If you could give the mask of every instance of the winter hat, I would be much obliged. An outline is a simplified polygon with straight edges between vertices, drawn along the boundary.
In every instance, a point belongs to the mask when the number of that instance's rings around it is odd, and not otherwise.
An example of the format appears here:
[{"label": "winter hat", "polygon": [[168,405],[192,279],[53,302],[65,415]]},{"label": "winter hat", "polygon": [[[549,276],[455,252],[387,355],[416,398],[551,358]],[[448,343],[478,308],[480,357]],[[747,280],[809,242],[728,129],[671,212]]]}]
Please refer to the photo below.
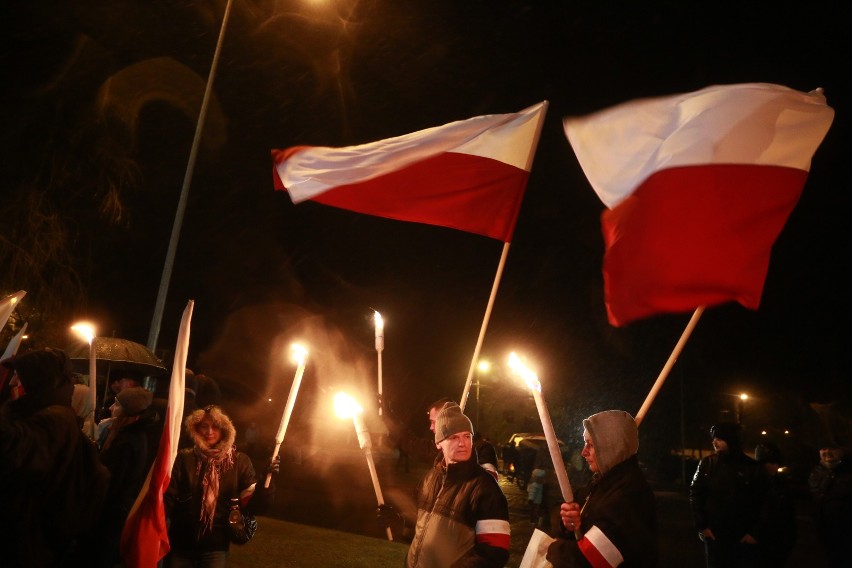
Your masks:
[{"label": "winter hat", "polygon": [[122,415],[130,417],[142,414],[151,404],[153,397],[153,393],[141,387],[131,387],[121,391],[115,396],[121,407]]},{"label": "winter hat", "polygon": [[471,422],[467,416],[463,414],[461,408],[455,402],[446,402],[436,416],[435,429],[435,442],[436,444],[453,435],[462,432],[469,432],[473,435],[473,427]]},{"label": "winter hat", "polygon": [[583,425],[594,446],[598,465],[602,474],[606,474],[611,468],[636,454],[638,450],[638,429],[634,419],[628,412],[617,410],[608,410],[593,415],[583,421]]},{"label": "winter hat", "polygon": [[711,438],[717,438],[731,445],[739,447],[741,442],[740,437],[741,429],[740,425],[732,422],[724,422],[712,426],[710,430]]}]

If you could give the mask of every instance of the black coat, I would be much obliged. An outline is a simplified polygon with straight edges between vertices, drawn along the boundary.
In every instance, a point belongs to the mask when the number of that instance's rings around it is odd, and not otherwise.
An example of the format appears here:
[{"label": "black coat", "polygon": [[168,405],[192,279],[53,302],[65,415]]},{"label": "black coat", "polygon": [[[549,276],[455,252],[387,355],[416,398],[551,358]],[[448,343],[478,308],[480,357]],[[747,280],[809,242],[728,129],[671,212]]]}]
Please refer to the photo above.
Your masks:
[{"label": "black coat", "polygon": [[593,480],[590,485],[577,493],[577,502],[582,504],[580,533],[582,537],[579,545],[573,534],[565,534],[565,538],[558,538],[548,549],[547,558],[555,568],[584,567],[591,566],[580,546],[586,547],[590,531],[599,532],[608,539],[623,557],[622,567],[656,567],[658,553],[656,512],[653,493],[638,464],[638,457],[635,455],[614,466],[602,476]]}]

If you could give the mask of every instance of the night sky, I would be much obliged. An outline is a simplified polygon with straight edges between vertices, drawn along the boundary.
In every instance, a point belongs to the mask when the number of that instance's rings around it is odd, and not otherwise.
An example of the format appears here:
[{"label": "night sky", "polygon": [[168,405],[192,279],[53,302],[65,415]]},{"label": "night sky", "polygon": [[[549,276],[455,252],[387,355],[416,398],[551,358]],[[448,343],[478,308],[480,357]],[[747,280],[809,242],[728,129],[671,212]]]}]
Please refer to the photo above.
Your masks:
[{"label": "night sky", "polygon": [[[725,83],[770,82],[807,92],[821,86],[837,118],[816,155],[801,200],[774,247],[761,307],[755,313],[733,304],[707,309],[647,421],[654,427],[670,430],[681,407],[699,429],[733,406],[733,392],[749,391],[756,405],[838,400],[848,396],[849,303],[847,297],[849,184],[845,167],[850,148],[850,73],[841,59],[849,50],[849,8],[835,1],[758,10],[743,3],[644,2],[625,7],[620,2],[387,0],[326,2],[238,0],[228,26],[206,130],[195,170],[158,346],[169,357],[186,300],[195,299],[189,366],[219,379],[228,391],[250,400],[288,390],[293,366],[280,355],[294,338],[308,342],[313,350],[304,385],[308,397],[321,397],[326,388],[352,383],[368,393],[375,380],[372,310],[380,310],[386,321],[383,367],[386,396],[400,415],[418,422],[424,405],[442,395],[460,396],[501,251],[501,243],[458,231],[375,218],[313,204],[292,205],[286,193],[273,191],[269,150],[300,144],[338,146],[374,141],[482,114],[514,112],[546,99],[550,105],[482,354],[498,361],[515,349],[534,362],[549,402],[568,430],[590,413],[612,407],[636,412],[687,322],[690,314],[658,316],[617,329],[607,324],[603,300],[599,217],[603,208],[578,166],[560,121],[639,97],[673,94]],[[188,160],[199,105],[225,2],[36,2],[4,7],[3,74],[3,190],[8,199],[46,185],[71,231],[86,302],[76,312],[119,336],[146,344],[174,213]],[[120,195],[126,210],[120,224],[108,224],[98,217],[104,177],[124,180]],[[27,289],[34,303],[46,283],[4,280],[4,290]]]}]

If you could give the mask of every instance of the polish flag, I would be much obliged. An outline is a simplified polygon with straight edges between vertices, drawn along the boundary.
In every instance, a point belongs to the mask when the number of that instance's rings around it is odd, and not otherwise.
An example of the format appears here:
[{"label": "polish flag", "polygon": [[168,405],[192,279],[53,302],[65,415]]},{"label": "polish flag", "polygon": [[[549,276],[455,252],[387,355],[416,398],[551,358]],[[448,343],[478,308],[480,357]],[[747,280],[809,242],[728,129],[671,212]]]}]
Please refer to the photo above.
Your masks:
[{"label": "polish flag", "polygon": [[691,311],[697,307],[735,301],[750,309],[758,309],[769,262],[770,250],[798,200],[806,180],[813,155],[832,124],[834,112],[826,103],[821,90],[803,93],[780,85],[754,83],[716,86],[687,94],[632,101],[584,117],[564,119],[565,132],[589,181],[607,208],[601,218],[606,249],[603,266],[606,305],[610,323],[617,326],[656,314]]},{"label": "polish flag", "polygon": [[190,300],[185,308],[180,327],[174,356],[166,418],[156,457],[145,482],[128,516],[122,532],[120,546],[121,556],[127,568],[156,568],[159,562],[170,550],[163,496],[170,483],[172,469],[177,453],[183,414],[185,391],[185,372],[189,343],[191,318],[195,302]]},{"label": "polish flag", "polygon": [[272,151],[275,188],[288,191],[294,204],[309,200],[361,213],[393,219],[441,226],[470,232],[507,242],[511,240],[548,104],[544,101],[517,113],[478,116],[401,136],[355,146],[337,148],[304,146]]}]

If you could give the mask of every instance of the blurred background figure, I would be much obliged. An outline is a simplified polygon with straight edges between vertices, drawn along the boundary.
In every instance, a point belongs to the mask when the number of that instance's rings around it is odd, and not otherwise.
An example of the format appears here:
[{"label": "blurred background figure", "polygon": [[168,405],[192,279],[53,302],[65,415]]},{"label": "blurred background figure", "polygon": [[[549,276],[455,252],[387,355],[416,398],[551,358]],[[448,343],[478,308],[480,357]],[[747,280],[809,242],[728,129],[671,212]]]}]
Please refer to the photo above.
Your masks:
[{"label": "blurred background figure", "polygon": [[852,468],[845,458],[846,450],[832,440],[825,442],[819,452],[820,461],[811,471],[808,482],[814,501],[814,514],[818,535],[832,567],[847,568],[852,565],[852,490]]},{"label": "blurred background figure", "polygon": [[791,481],[784,468],[784,458],[779,448],[774,443],[767,441],[757,445],[755,449],[755,459],[768,476],[768,486],[761,514],[761,520],[756,538],[761,552],[761,566],[767,568],[776,568],[785,566],[795,545],[797,534],[796,510],[790,486]]}]

